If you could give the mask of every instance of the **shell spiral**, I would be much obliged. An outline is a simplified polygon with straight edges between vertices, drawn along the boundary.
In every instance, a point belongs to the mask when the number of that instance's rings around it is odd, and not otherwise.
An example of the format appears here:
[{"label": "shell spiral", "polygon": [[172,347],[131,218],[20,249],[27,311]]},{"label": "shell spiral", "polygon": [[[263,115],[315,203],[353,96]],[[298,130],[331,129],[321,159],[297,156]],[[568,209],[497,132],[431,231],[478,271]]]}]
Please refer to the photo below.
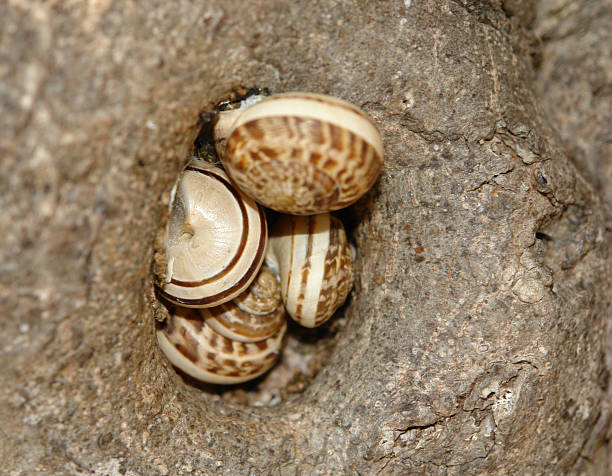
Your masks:
[{"label": "shell spiral", "polygon": [[[236,300],[214,308],[207,308],[198,310],[178,307],[170,316],[164,328],[157,331],[158,344],[171,363],[189,375],[207,383],[222,384],[236,384],[256,378],[271,368],[280,354],[286,329],[285,312],[281,302],[279,285],[275,277],[269,270],[263,269],[255,283]],[[238,307],[241,301],[253,302],[261,314],[252,314]]]},{"label": "shell spiral", "polygon": [[263,261],[267,242],[267,226],[264,211],[254,201],[235,188],[222,170],[198,159],[192,159],[187,165],[179,178],[171,195],[170,214],[164,238],[164,245],[167,262],[166,275],[159,293],[167,299],[182,306],[191,307],[211,307],[229,301],[245,290],[256,276]]},{"label": "shell spiral", "polygon": [[329,96],[305,93],[288,93],[269,97],[242,111],[230,111],[237,116],[234,121],[220,120],[223,125],[216,130],[216,137],[219,154],[229,175],[246,194],[265,206],[281,212],[302,215],[322,213],[347,207],[363,195],[374,183],[380,172],[383,154],[382,138],[376,127],[365,113],[349,103]]},{"label": "shell spiral", "polygon": [[327,214],[300,216],[285,215],[278,219],[271,232],[266,262],[271,267],[279,272],[281,285],[282,298],[288,312],[295,321],[306,327],[316,327],[328,320],[345,301],[352,286],[354,277],[353,266],[353,250],[347,240],[343,225],[338,219]]},{"label": "shell spiral", "polygon": [[253,342],[264,339],[274,334],[281,328],[285,321],[285,310],[281,298],[280,286],[273,272],[264,265],[257,277],[248,290],[244,292],[231,301],[212,308],[201,309],[200,313],[210,327],[219,333],[231,339],[243,342]]}]

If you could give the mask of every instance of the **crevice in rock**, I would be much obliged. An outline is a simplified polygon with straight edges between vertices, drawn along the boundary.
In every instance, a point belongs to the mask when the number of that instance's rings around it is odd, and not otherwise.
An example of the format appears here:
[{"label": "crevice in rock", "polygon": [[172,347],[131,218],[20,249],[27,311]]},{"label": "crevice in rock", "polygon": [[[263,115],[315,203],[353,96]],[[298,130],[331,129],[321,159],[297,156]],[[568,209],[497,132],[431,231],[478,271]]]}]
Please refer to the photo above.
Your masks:
[{"label": "crevice in rock", "polygon": [[559,271],[571,269],[595,246],[595,239],[591,213],[586,207],[579,205],[569,205],[562,211],[560,215],[542,224],[536,231],[536,236],[539,240],[542,252],[542,262],[551,269]]},{"label": "crevice in rock", "polygon": [[[271,408],[286,405],[299,399],[312,383],[331,357],[347,323],[346,315],[351,303],[350,293],[346,301],[329,321],[316,328],[310,329],[298,325],[287,315],[288,330],[283,351],[278,361],[271,370],[251,381],[234,385],[215,385],[202,382],[173,367],[185,385],[202,393],[203,397],[233,405],[241,405]],[[215,149],[213,134],[213,123],[216,107],[223,101],[217,101],[203,107],[198,118],[199,131],[193,145],[193,155],[221,167],[223,167]],[[157,262],[164,253],[160,253],[167,216],[167,205],[161,207],[162,215],[158,232],[154,241],[151,266],[151,273],[158,273],[164,263]],[[354,244],[354,233],[360,222],[359,214],[352,206],[332,213],[344,222],[348,240]],[[156,327],[160,328],[167,319],[175,306],[167,302],[156,291],[152,307]],[[239,101],[252,93],[270,94],[268,88],[235,88],[239,96],[232,93],[230,97],[233,102]],[[266,209],[268,226],[276,220],[280,213]],[[355,280],[358,280],[358,270],[355,266]]]}]

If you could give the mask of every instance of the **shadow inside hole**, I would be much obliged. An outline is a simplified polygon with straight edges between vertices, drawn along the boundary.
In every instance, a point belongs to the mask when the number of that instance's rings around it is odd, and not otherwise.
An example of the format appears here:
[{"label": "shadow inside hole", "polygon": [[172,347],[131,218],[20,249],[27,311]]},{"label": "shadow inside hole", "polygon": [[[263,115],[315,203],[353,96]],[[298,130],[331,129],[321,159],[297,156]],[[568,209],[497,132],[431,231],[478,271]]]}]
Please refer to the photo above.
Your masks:
[{"label": "shadow inside hole", "polygon": [[550,219],[537,230],[535,236],[539,243],[539,247],[543,255],[543,261],[551,270],[566,270],[574,267],[596,244],[596,234],[592,231],[596,228],[593,223],[596,218],[587,207],[572,204],[565,209],[562,214]]}]

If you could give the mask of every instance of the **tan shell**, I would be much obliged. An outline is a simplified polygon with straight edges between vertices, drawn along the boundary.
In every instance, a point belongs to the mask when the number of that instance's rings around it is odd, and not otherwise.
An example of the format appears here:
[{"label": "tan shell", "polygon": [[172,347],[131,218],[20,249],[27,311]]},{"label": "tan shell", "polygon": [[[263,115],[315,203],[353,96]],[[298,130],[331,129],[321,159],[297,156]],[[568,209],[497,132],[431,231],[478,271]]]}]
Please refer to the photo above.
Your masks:
[{"label": "tan shell", "polygon": [[216,307],[199,310],[201,315],[212,329],[228,338],[243,342],[255,342],[274,335],[285,323],[285,309],[282,302],[280,285],[275,275],[268,267],[263,266],[257,278],[247,290],[233,300]]},{"label": "tan shell", "polygon": [[195,309],[178,308],[170,317],[165,328],[157,331],[158,344],[171,363],[189,375],[202,381],[215,384],[237,384],[256,378],[271,368],[280,354],[286,329],[286,322],[270,337],[253,342],[241,342],[226,337],[213,330]]},{"label": "tan shell", "polygon": [[269,97],[243,110],[227,111],[225,118],[221,112],[215,131],[218,152],[229,175],[246,194],[265,206],[284,213],[307,215],[326,212],[346,207],[356,201],[374,184],[382,166],[383,148],[381,134],[367,115],[351,104],[330,96],[306,93],[288,93]]},{"label": "tan shell", "polygon": [[315,327],[327,321],[345,300],[353,284],[353,251],[347,240],[343,225],[339,220],[326,213],[312,216],[299,216],[285,215],[278,219],[271,232],[266,262],[271,268],[279,270],[283,302],[292,318],[305,327]]},{"label": "tan shell", "polygon": [[267,240],[267,226],[263,209],[232,185],[227,176],[222,170],[194,157],[187,165],[172,192],[169,218],[164,241],[167,264],[166,276],[160,292],[165,298],[182,306],[191,307],[211,307],[229,301],[244,291],[256,276],[263,261]]}]

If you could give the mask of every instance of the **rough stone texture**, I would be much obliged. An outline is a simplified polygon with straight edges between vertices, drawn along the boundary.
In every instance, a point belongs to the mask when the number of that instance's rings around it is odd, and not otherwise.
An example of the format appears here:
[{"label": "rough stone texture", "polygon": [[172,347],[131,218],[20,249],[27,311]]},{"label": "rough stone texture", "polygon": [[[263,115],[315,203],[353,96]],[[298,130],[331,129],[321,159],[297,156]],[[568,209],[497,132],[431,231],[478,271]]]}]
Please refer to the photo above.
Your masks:
[{"label": "rough stone texture", "polygon": [[[610,290],[604,223],[599,200],[568,159],[562,144],[548,124],[532,89],[539,52],[528,27],[534,18],[531,2],[316,2],[149,2],[146,8],[129,1],[35,2],[12,0],[1,5],[0,74],[2,176],[0,209],[1,252],[0,298],[4,327],[0,343],[0,433],[3,470],[10,474],[372,474],[560,474],[574,469],[590,446],[589,436],[607,421],[604,317]],[[162,199],[189,152],[198,127],[198,112],[236,84],[267,86],[274,91],[304,90],[331,93],[360,105],[375,119],[384,135],[387,155],[385,169],[375,189],[354,208],[359,274],[338,342],[325,367],[298,397],[258,408],[216,398],[181,379],[163,357],[154,343],[154,299],[150,271],[153,243],[164,208]]]},{"label": "rough stone texture", "polygon": [[[542,105],[557,128],[565,147],[584,175],[588,178],[604,201],[607,241],[612,244],[612,129],[612,33],[610,26],[612,19],[612,5],[608,2],[576,2],[561,0],[547,0],[539,3],[535,30],[543,43],[542,62],[538,72],[537,91],[542,101]],[[602,418],[594,430],[575,469],[575,473],[587,475],[608,475],[612,472],[610,440],[611,431],[609,419]],[[612,369],[612,310],[608,310],[607,368]],[[610,405],[612,396],[608,387],[609,395],[606,407]]]}]

